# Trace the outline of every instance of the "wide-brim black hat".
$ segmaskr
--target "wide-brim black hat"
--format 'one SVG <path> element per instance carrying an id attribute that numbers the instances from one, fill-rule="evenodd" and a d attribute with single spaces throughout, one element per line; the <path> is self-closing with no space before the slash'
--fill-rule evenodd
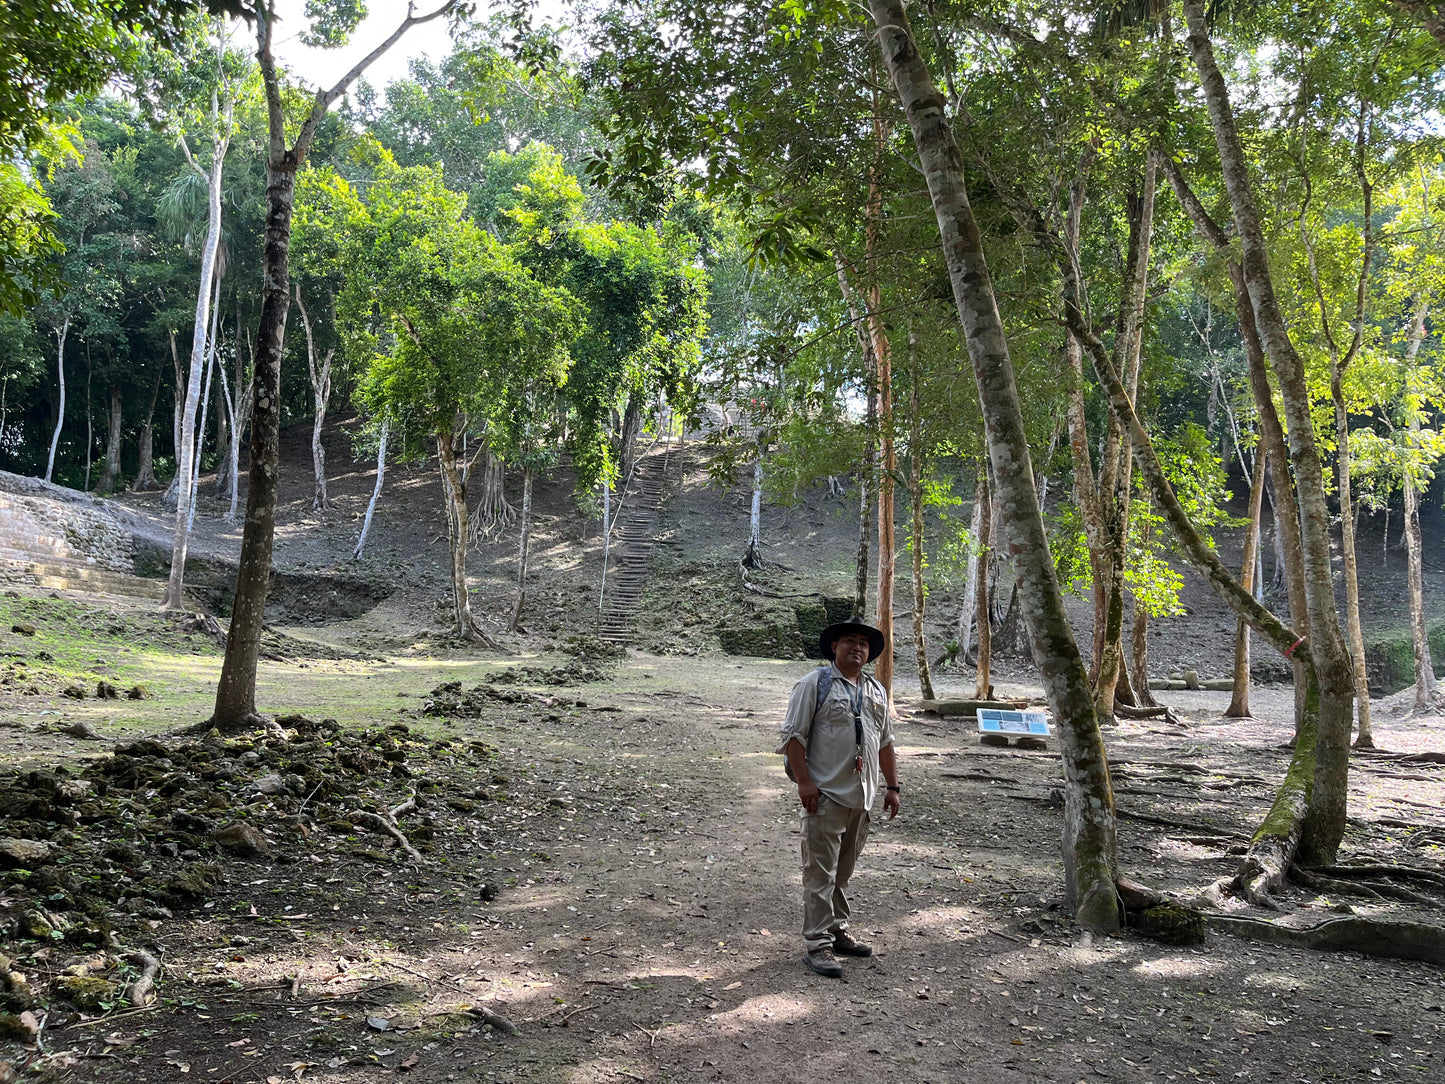
<path id="1" fill-rule="evenodd" d="M 834 658 L 833 644 L 842 636 L 851 633 L 861 633 L 867 637 L 870 647 L 868 662 L 873 661 L 883 650 L 886 642 L 884 634 L 878 629 L 869 625 L 860 618 L 851 617 L 846 620 L 829 625 L 822 630 L 819 636 L 819 649 L 824 658 Z"/>

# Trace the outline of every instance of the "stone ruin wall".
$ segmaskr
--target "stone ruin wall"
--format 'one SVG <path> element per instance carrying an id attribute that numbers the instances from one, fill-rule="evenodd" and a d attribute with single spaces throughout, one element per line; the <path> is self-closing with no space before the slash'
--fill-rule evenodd
<path id="1" fill-rule="evenodd" d="M 0 471 L 0 554 L 7 562 L 64 563 L 91 567 L 131 574 L 135 563 L 135 548 L 132 533 L 119 523 L 108 502 L 33 479 Z"/>

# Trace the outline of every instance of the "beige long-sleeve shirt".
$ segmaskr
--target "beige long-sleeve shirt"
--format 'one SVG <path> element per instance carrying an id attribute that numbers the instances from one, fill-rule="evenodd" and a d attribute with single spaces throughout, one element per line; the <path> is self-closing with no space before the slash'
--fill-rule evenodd
<path id="1" fill-rule="evenodd" d="M 852 705 L 859 696 L 859 685 L 850 681 L 832 665 L 818 668 L 795 684 L 780 734 L 777 752 L 782 753 L 793 739 L 799 740 L 807 751 L 806 763 L 813 782 L 824 795 L 849 808 L 871 809 L 880 787 L 879 749 L 894 745 L 888 701 L 880 685 L 870 677 L 862 675 L 863 772 L 855 771 L 856 737 Z M 834 679 L 826 699 L 814 713 L 819 677 L 831 667 Z"/>

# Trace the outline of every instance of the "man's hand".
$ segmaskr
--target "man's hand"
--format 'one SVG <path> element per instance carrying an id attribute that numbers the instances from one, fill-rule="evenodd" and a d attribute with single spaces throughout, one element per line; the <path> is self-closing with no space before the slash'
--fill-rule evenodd
<path id="1" fill-rule="evenodd" d="M 800 779 L 797 785 L 799 798 L 802 805 L 809 814 L 816 815 L 820 791 L 810 778 Z"/>
<path id="2" fill-rule="evenodd" d="M 900 810 L 901 806 L 900 795 L 898 791 L 892 790 L 885 790 L 884 808 L 888 815 L 887 819 L 890 820 L 894 819 Z"/>

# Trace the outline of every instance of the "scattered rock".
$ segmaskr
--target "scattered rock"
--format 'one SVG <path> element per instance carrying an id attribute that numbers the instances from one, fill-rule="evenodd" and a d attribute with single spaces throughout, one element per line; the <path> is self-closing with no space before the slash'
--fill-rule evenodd
<path id="1" fill-rule="evenodd" d="M 126 693 L 126 698 L 132 700 L 148 700 L 153 698 L 153 694 L 147 686 L 143 684 L 138 684 L 131 687 Z"/>
<path id="2" fill-rule="evenodd" d="M 17 623 L 12 625 L 11 631 L 17 634 L 32 637 L 36 634 L 36 627 L 27 623 Z"/>
<path id="3" fill-rule="evenodd" d="M 83 700 L 87 698 L 87 692 L 85 688 L 78 684 L 72 684 L 65 687 L 62 691 L 62 695 L 68 698 L 79 700 Z"/>
<path id="4" fill-rule="evenodd" d="M 28 1045 L 34 1043 L 39 1034 L 39 1021 L 32 1012 L 26 1011 L 18 1014 L 0 1014 L 0 1038 L 17 1041 Z"/>
<path id="5" fill-rule="evenodd" d="M 95 741 L 102 740 L 101 736 L 88 721 L 78 721 L 60 729 L 60 733 L 65 734 L 78 739 Z"/>
<path id="6" fill-rule="evenodd" d="M 111 700 L 118 699 L 120 694 L 119 689 L 112 683 L 103 679 L 97 682 L 95 696 L 99 699 L 106 699 Z"/>
<path id="7" fill-rule="evenodd" d="M 1191 690 L 1198 690 L 1200 687 L 1200 680 L 1198 672 L 1194 670 L 1187 670 L 1182 673 L 1182 678 L 1185 684 L 1185 688 Z"/>
<path id="8" fill-rule="evenodd" d="M 121 987 L 116 983 L 105 979 L 88 976 L 67 976 L 58 980 L 57 987 L 78 1009 L 87 1012 L 107 1011 L 121 1000 Z"/>
<path id="9" fill-rule="evenodd" d="M 240 822 L 234 822 L 214 832 L 213 838 L 217 844 L 227 851 L 238 856 L 268 856 L 271 851 L 271 843 L 261 831 L 250 825 Z"/>
<path id="10" fill-rule="evenodd" d="M 0 861 L 12 867 L 31 868 L 44 864 L 52 860 L 56 848 L 48 842 L 7 837 L 0 839 Z"/>
<path id="11" fill-rule="evenodd" d="M 286 782 L 281 775 L 272 773 L 261 777 L 255 780 L 253 784 L 254 789 L 264 795 L 276 795 L 286 793 L 288 788 Z"/>
<path id="12" fill-rule="evenodd" d="M 1166 903 L 1151 907 L 1139 913 L 1134 925 L 1140 934 L 1165 944 L 1185 946 L 1202 944 L 1205 939 L 1205 921 L 1199 913 L 1173 904 Z"/>

